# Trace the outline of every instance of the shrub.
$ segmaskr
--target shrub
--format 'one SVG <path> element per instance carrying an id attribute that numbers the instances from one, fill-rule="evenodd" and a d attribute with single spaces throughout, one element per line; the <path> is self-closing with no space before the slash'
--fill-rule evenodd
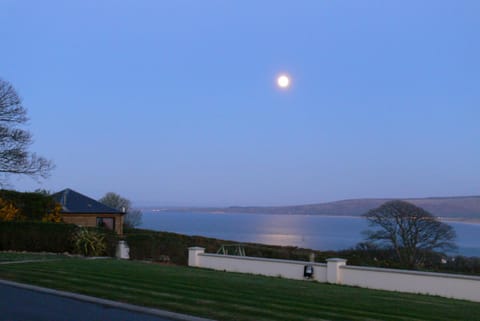
<path id="1" fill-rule="evenodd" d="M 153 250 L 157 243 L 153 235 L 149 234 L 130 234 L 126 236 L 126 241 L 129 247 L 130 251 L 130 258 L 138 260 L 148 260 L 155 259 L 154 251 Z"/>
<path id="2" fill-rule="evenodd" d="M 1 198 L 0 199 L 0 221 L 14 221 L 23 220 L 24 218 L 20 213 L 20 209 L 16 208 L 14 204 Z"/>
<path id="3" fill-rule="evenodd" d="M 160 232 L 136 229 L 125 229 L 127 243 L 130 249 L 130 258 L 139 260 L 168 261 L 181 265 L 186 265 L 188 261 L 188 248 L 192 246 L 197 246 L 204 247 L 207 253 L 215 253 L 224 244 L 235 244 L 236 242 L 222 240 L 198 236 L 190 236 L 167 232 Z M 251 256 L 298 260 L 308 260 L 311 250 L 294 247 L 268 246 L 260 244 L 246 243 L 245 246 L 246 255 Z"/>
<path id="4" fill-rule="evenodd" d="M 77 228 L 76 226 L 71 224 L 34 222 L 29 221 L 23 222 L 14 222 L 0 222 L 0 250 L 28 251 L 35 252 L 53 252 L 57 253 L 68 252 L 72 252 L 73 248 L 72 240 L 72 236 Z"/>
<path id="5" fill-rule="evenodd" d="M 58 223 L 63 222 L 63 219 L 61 214 L 62 206 L 58 203 L 53 206 L 53 208 L 42 218 L 42 222 L 53 222 Z"/>
<path id="6" fill-rule="evenodd" d="M 104 254 L 106 250 L 106 244 L 104 235 L 94 230 L 89 229 L 85 228 L 78 228 L 73 237 L 73 242 L 75 253 L 81 254 L 87 256 L 99 256 Z"/>
<path id="7" fill-rule="evenodd" d="M 106 229 L 98 229 L 92 228 L 103 235 L 105 243 L 105 255 L 112 257 L 115 257 L 116 253 L 116 249 L 118 244 L 119 238 L 115 231 L 110 230 Z"/>
<path id="8" fill-rule="evenodd" d="M 0 192 L 0 198 L 13 204 L 19 211 L 19 215 L 23 216 L 28 220 L 40 220 L 55 210 L 55 206 L 56 204 L 54 200 L 51 196 L 42 193 L 30 192 L 21 192 L 9 190 L 5 190 L 1 189 Z"/>
<path id="9" fill-rule="evenodd" d="M 10 222 L 0 222 L 0 251 L 13 250 L 13 251 L 46 252 L 61 253 L 65 252 L 74 253 L 74 236 L 80 228 L 72 224 L 44 222 L 30 221 L 14 221 Z M 113 231 L 99 230 L 90 227 L 89 230 L 103 238 L 104 246 L 102 253 L 114 257 L 118 241 L 118 237 Z M 80 250 L 76 253 L 83 253 Z"/>

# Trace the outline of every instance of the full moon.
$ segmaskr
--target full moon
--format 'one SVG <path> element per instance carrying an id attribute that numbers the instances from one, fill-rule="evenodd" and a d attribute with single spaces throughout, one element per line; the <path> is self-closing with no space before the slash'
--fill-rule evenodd
<path id="1" fill-rule="evenodd" d="M 277 84 L 280 88 L 284 88 L 284 89 L 289 87 L 290 83 L 290 78 L 286 75 L 282 74 L 284 75 L 280 75 L 277 79 Z"/>

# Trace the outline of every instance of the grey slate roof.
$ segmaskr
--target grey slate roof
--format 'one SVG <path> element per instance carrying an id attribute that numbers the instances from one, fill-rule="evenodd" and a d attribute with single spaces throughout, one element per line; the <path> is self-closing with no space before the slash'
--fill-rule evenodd
<path id="1" fill-rule="evenodd" d="M 62 213 L 94 214 L 125 214 L 118 210 L 105 205 L 91 198 L 77 192 L 68 188 L 52 195 L 55 201 L 62 205 Z"/>

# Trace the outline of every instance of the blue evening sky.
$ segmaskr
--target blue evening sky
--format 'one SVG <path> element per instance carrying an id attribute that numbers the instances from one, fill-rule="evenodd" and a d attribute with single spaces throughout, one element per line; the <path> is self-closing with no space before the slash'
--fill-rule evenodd
<path id="1" fill-rule="evenodd" d="M 54 161 L 56 168 L 49 179 L 38 183 L 30 179 L 11 178 L 11 188 L 22 190 L 44 189 L 55 191 L 68 187 L 97 199 L 111 190 L 131 199 L 138 205 L 278 205 L 312 203 L 363 197 L 407 197 L 480 195 L 480 1 L 476 0 L 370 0 L 279 0 L 59 1 L 0 0 L 0 77 L 12 83 L 22 97 L 30 115 L 28 128 L 35 135 L 32 150 Z M 275 87 L 275 78 L 282 71 L 292 76 L 292 87 L 284 92 Z"/>

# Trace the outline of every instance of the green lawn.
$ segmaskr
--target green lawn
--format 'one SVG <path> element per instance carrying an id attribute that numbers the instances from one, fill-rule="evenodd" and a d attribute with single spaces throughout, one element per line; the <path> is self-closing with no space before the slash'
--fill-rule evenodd
<path id="1" fill-rule="evenodd" d="M 221 320 L 410 320 L 478 320 L 480 313 L 480 303 L 409 294 L 404 294 L 324 284 L 313 282 L 289 280 L 176 266 L 168 266 L 129 261 L 107 260 L 73 259 L 6 265 L 0 265 L 0 278 L 91 295 L 105 298 Z"/>
<path id="2" fill-rule="evenodd" d="M 54 259 L 65 258 L 65 256 L 57 254 L 47 253 L 32 253 L 12 252 L 0 252 L 0 263 L 3 262 L 22 261 L 29 260 L 27 261 L 34 260 L 49 260 Z"/>

